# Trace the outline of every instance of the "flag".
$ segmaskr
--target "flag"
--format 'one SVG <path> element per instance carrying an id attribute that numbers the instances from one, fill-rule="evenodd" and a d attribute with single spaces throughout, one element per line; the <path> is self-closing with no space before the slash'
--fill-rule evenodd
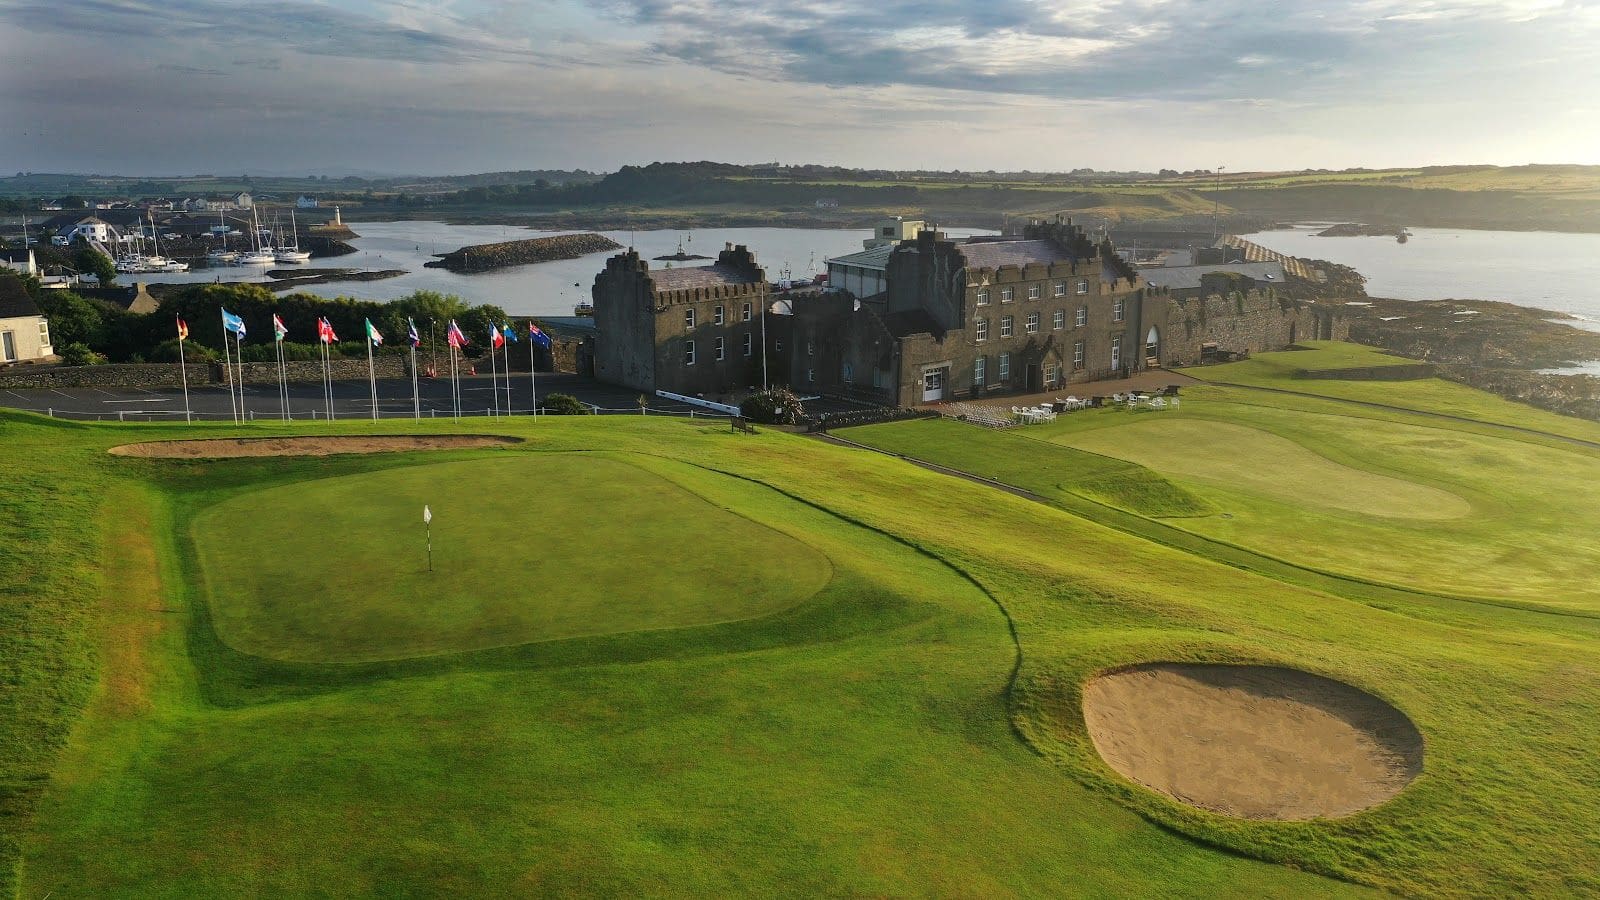
<path id="1" fill-rule="evenodd" d="M 275 341 L 282 342 L 287 334 L 287 328 L 281 319 L 277 314 L 273 314 L 272 319 Z"/>
<path id="2" fill-rule="evenodd" d="M 420 347 L 420 337 L 414 322 L 409 316 L 407 320 L 408 328 L 408 332 L 407 337 L 410 342 L 413 349 Z"/>
<path id="3" fill-rule="evenodd" d="M 430 507 L 426 504 L 424 508 L 423 519 L 426 524 L 431 524 L 432 516 Z"/>
<path id="4" fill-rule="evenodd" d="M 490 331 L 490 340 L 491 348 L 497 349 L 505 344 L 505 338 L 497 327 L 491 324 Z"/>
<path id="5" fill-rule="evenodd" d="M 236 333 L 238 339 L 241 340 L 246 336 L 246 326 L 242 318 L 229 312 L 225 309 L 221 309 L 221 313 L 224 330 Z"/>
<path id="6" fill-rule="evenodd" d="M 189 330 L 185 321 L 180 316 L 176 321 L 178 339 L 180 342 L 186 340 L 189 335 Z"/>
<path id="7" fill-rule="evenodd" d="M 518 342 L 516 331 L 510 324 L 502 325 L 505 340 L 511 342 Z"/>
<path id="8" fill-rule="evenodd" d="M 370 319 L 365 319 L 365 325 L 367 337 L 374 347 L 381 346 L 383 342 L 382 335 L 370 321 Z"/>
<path id="9" fill-rule="evenodd" d="M 551 347 L 551 338 L 537 326 L 534 322 L 530 320 L 529 325 L 530 338 L 534 343 L 543 348 L 548 349 Z"/>
<path id="10" fill-rule="evenodd" d="M 323 317 L 318 319 L 318 337 L 324 344 L 328 344 L 339 341 L 331 324 L 327 318 Z"/>
<path id="11" fill-rule="evenodd" d="M 459 349 L 464 347 L 468 342 L 465 336 L 461 331 L 453 318 L 447 331 L 447 342 L 450 347 Z"/>

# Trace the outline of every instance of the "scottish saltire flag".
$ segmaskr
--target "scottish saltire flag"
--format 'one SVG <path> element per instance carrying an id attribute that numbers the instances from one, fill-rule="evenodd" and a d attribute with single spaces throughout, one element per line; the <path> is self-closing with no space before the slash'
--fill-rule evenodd
<path id="1" fill-rule="evenodd" d="M 408 330 L 407 338 L 410 342 L 413 349 L 420 347 L 420 337 L 414 322 L 409 316 L 407 320 Z"/>
<path id="2" fill-rule="evenodd" d="M 510 324 L 504 324 L 502 328 L 505 340 L 511 342 L 518 342 L 516 331 Z"/>
<path id="3" fill-rule="evenodd" d="M 468 342 L 456 322 L 452 318 L 447 333 L 447 342 L 450 347 L 458 348 L 463 348 Z"/>
<path id="4" fill-rule="evenodd" d="M 281 319 L 277 314 L 273 314 L 272 321 L 275 341 L 282 342 L 287 334 L 287 328 Z"/>
<path id="5" fill-rule="evenodd" d="M 369 341 L 375 346 L 381 346 L 383 342 L 382 335 L 370 321 L 370 319 L 366 319 L 365 324 L 366 334 Z"/>
<path id="6" fill-rule="evenodd" d="M 327 318 L 323 317 L 318 320 L 318 333 L 319 339 L 326 344 L 339 341 L 331 324 Z"/>
<path id="7" fill-rule="evenodd" d="M 235 333 L 238 339 L 242 340 L 246 334 L 246 326 L 242 318 L 229 312 L 224 307 L 221 312 L 223 326 L 225 330 Z"/>
<path id="8" fill-rule="evenodd" d="M 498 328 L 491 324 L 490 329 L 490 340 L 491 348 L 497 349 L 505 344 L 505 339 Z"/>
<path id="9" fill-rule="evenodd" d="M 530 340 L 541 347 L 547 349 L 551 347 L 551 338 L 537 326 L 534 322 L 530 320 L 529 325 Z"/>
<path id="10" fill-rule="evenodd" d="M 176 318 L 177 335 L 180 342 L 186 340 L 189 335 L 189 330 L 185 321 L 180 317 Z"/>

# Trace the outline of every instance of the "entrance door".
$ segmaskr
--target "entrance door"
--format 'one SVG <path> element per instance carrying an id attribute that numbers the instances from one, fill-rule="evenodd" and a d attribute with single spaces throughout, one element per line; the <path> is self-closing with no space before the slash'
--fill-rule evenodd
<path id="1" fill-rule="evenodd" d="M 1145 353 L 1146 363 L 1149 366 L 1158 366 L 1160 357 L 1159 352 L 1159 335 L 1156 327 L 1152 326 L 1149 330 L 1146 337 Z"/>
<path id="2" fill-rule="evenodd" d="M 1110 358 L 1110 366 L 1112 370 L 1120 370 L 1121 366 L 1121 336 L 1112 338 Z"/>
<path id="3" fill-rule="evenodd" d="M 1039 364 L 1029 364 L 1026 369 L 1026 389 L 1031 393 L 1036 393 L 1043 390 L 1043 384 L 1042 369 Z"/>
<path id="4" fill-rule="evenodd" d="M 923 376 L 923 393 L 922 398 L 923 402 L 941 401 L 944 397 L 947 369 L 938 369 L 925 372 Z"/>

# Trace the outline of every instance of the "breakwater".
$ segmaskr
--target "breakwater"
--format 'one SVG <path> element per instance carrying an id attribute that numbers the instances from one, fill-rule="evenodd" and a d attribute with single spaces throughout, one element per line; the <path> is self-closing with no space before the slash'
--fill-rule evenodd
<path id="1" fill-rule="evenodd" d="M 622 245 L 602 235 L 593 233 L 578 233 L 461 247 L 452 253 L 438 254 L 439 259 L 424 263 L 425 267 L 446 269 L 460 273 L 475 273 L 534 263 L 575 258 L 598 252 L 619 249 Z"/>

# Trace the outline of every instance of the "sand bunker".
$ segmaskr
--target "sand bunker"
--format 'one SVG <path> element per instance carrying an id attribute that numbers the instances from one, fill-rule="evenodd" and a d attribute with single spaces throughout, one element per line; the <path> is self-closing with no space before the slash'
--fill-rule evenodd
<path id="1" fill-rule="evenodd" d="M 1085 685 L 1083 707 L 1088 732 L 1104 761 L 1124 776 L 1178 800 L 1219 813 L 1253 819 L 1297 820 L 1348 815 L 1396 796 L 1422 769 L 1423 737 L 1405 715 L 1383 700 L 1340 682 L 1296 670 L 1273 667 L 1158 663 L 1138 666 L 1097 677 Z"/>
<path id="2" fill-rule="evenodd" d="M 329 455 L 493 447 L 523 442 L 518 438 L 499 436 L 444 435 L 430 436 L 403 436 L 321 436 L 217 439 L 149 442 L 129 444 L 110 448 L 109 452 L 115 455 L 145 458 L 173 458 L 186 459 L 285 456 L 324 456 Z"/>

